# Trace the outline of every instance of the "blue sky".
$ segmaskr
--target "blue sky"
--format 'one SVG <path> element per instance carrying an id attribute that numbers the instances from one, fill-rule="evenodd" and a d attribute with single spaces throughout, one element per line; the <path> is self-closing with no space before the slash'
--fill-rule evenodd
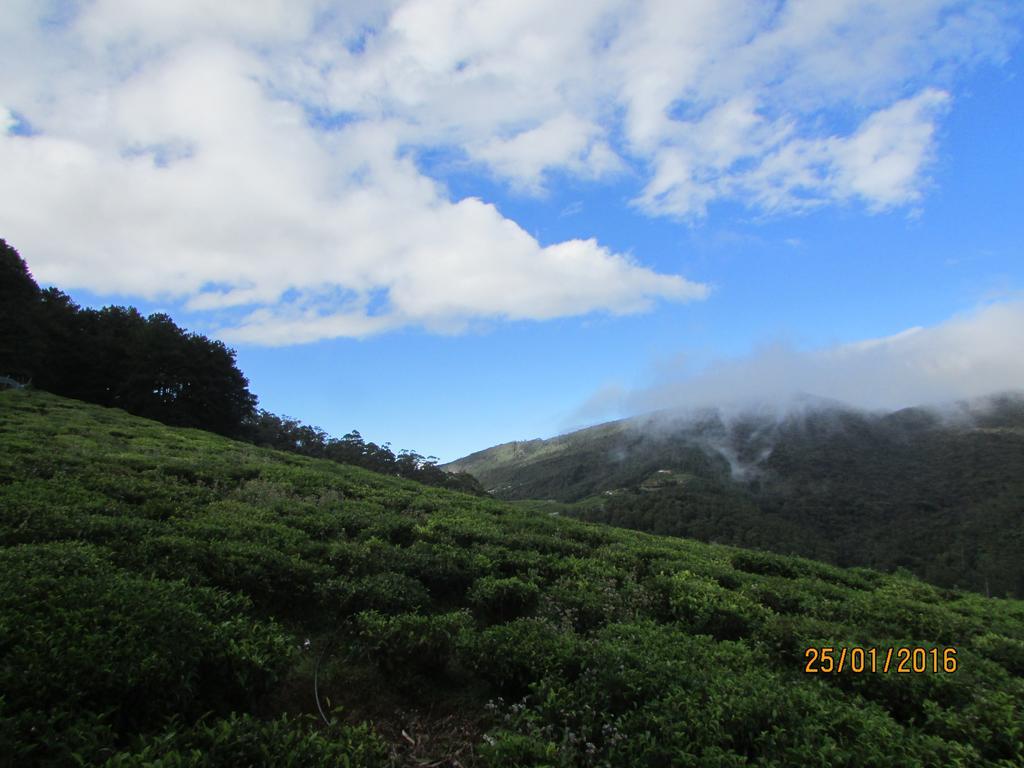
<path id="1" fill-rule="evenodd" d="M 0 234 L 20 250 L 41 283 L 59 285 L 83 304 L 129 303 L 171 313 L 181 324 L 228 340 L 262 405 L 340 434 L 350 430 L 448 460 L 499 442 L 542 436 L 651 408 L 776 399 L 805 391 L 870 407 L 891 408 L 1024 387 L 1024 137 L 1024 62 L 1019 5 L 997 1 L 628 3 L 602 0 L 557 11 L 551 2 L 231 3 L 90 2 L 42 4 L 25 0 L 0 21 Z"/>

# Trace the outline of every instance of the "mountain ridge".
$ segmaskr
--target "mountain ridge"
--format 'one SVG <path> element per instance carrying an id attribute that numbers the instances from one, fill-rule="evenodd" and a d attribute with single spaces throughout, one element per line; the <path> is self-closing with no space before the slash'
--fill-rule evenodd
<path id="1" fill-rule="evenodd" d="M 1024 595 L 1024 572 L 1007 544 L 1024 545 L 1024 394 L 1009 392 L 944 405 L 877 412 L 805 398 L 784 408 L 662 412 L 609 422 L 547 440 L 508 443 L 471 454 L 445 466 L 472 473 L 493 495 L 510 500 L 543 500 L 568 506 L 557 511 L 593 521 L 820 558 L 843 565 L 862 565 L 890 570 L 902 566 L 938 584 L 963 586 L 988 593 Z M 689 485 L 659 480 L 659 473 L 690 475 Z"/>

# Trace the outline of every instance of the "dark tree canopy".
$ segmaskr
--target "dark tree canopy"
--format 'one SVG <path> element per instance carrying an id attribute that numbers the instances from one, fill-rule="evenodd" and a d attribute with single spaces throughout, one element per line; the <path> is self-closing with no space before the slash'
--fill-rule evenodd
<path id="1" fill-rule="evenodd" d="M 100 309 L 82 309 L 56 287 L 40 291 L 20 255 L 4 241 L 0 241 L 0 373 L 25 381 L 31 379 L 35 386 L 58 394 L 128 411 L 173 425 L 200 428 L 235 437 L 254 412 L 257 398 L 248 391 L 248 382 L 235 365 L 235 353 L 221 342 L 181 329 L 166 314 L 141 315 L 136 308 L 111 306 Z"/>
<path id="2" fill-rule="evenodd" d="M 479 495 L 487 495 L 480 483 L 469 473 L 448 473 L 439 467 L 437 458 L 433 456 L 424 457 L 412 450 L 402 450 L 396 455 L 387 442 L 382 445 L 365 441 L 360 433 L 354 430 L 339 438 L 332 438 L 320 427 L 305 424 L 295 419 L 261 410 L 247 424 L 244 438 L 255 444 L 361 467 L 384 474 L 395 475 L 427 484 Z"/>
<path id="3" fill-rule="evenodd" d="M 218 433 L 240 435 L 243 422 L 252 416 L 257 400 L 248 390 L 248 382 L 235 365 L 235 353 L 219 341 L 183 331 L 166 314 L 153 314 L 143 324 L 136 324 L 132 338 L 135 348 L 129 350 L 129 358 L 139 362 L 125 372 L 113 394 L 116 405 L 174 425 L 205 428 Z"/>
<path id="4" fill-rule="evenodd" d="M 8 376 L 21 381 L 28 381 L 37 365 L 40 343 L 39 332 L 33 317 L 34 307 L 38 304 L 40 291 L 27 266 L 16 250 L 0 238 L 0 375 Z"/>

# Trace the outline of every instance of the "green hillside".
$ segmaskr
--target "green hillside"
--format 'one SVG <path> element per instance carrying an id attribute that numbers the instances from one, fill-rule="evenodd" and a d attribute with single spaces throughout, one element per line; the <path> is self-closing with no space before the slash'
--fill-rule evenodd
<path id="1" fill-rule="evenodd" d="M 905 568 L 940 586 L 966 588 L 993 595 L 1024 596 L 1024 410 L 1024 397 L 1005 395 L 955 405 L 941 411 L 920 408 L 876 415 L 832 404 L 812 403 L 786 414 L 752 412 L 728 415 L 713 411 L 690 415 L 666 414 L 603 425 L 545 441 L 506 444 L 471 455 L 447 466 L 474 474 L 494 494 L 502 498 L 561 501 L 550 509 L 582 518 L 640 530 L 811 557 L 841 565 L 856 565 L 888 570 Z"/>
<path id="2" fill-rule="evenodd" d="M 167 425 L 33 391 L 1 391 L 0 404 L 0 764 L 140 766 L 745 766 L 1018 766 L 1024 759 L 1024 603 L 937 588 L 914 579 L 595 525 Z M 808 674 L 806 648 L 876 648 L 877 671 L 843 672 Z M 921 648 L 922 671 L 881 671 L 887 648 Z"/>

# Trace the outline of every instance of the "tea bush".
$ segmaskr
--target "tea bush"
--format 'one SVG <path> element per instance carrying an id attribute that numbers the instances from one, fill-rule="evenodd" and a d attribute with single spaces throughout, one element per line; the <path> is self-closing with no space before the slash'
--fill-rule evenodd
<path id="1" fill-rule="evenodd" d="M 448 663 L 452 658 L 460 633 L 470 626 L 470 617 L 465 611 L 436 615 L 404 614 L 389 616 L 373 611 L 364 611 L 355 616 L 356 634 L 354 649 L 371 660 L 385 673 L 395 678 L 419 675 L 438 678 L 444 677 Z"/>
<path id="2" fill-rule="evenodd" d="M 1024 764 L 1024 604 L 930 586 L 911 578 L 598 526 L 320 460 L 255 448 L 194 430 L 180 430 L 36 392 L 0 391 L 0 764 L 59 766 L 402 765 L 439 764 L 457 754 L 462 765 L 636 766 L 1014 766 Z M 806 649 L 824 646 L 956 648 L 956 673 L 807 674 Z M 308 719 L 319 705 L 343 712 L 331 726 Z"/>
<path id="3" fill-rule="evenodd" d="M 536 584 L 515 577 L 499 578 L 486 576 L 477 580 L 467 594 L 467 599 L 487 623 L 504 622 L 531 613 L 536 607 L 540 590 Z"/>
<path id="4" fill-rule="evenodd" d="M 196 716 L 207 710 L 228 711 L 269 689 L 289 662 L 292 644 L 279 627 L 248 618 L 251 604 L 243 597 L 209 589 L 144 578 L 117 568 L 103 550 L 83 543 L 63 542 L 20 546 L 0 551 L 0 648 L 4 649 L 0 678 L 6 716 L 15 719 L 14 730 L 29 743 L 37 741 L 28 734 L 43 732 L 42 724 L 54 721 L 81 722 L 83 718 L 117 734 L 150 729 L 169 715 Z M 32 758 L 40 758 L 61 747 L 61 739 L 38 741 Z"/>
<path id="5" fill-rule="evenodd" d="M 145 766 L 165 768 L 236 768 L 240 766 L 273 766 L 283 768 L 383 768 L 390 764 L 388 751 L 383 741 L 365 726 L 346 726 L 335 723 L 327 729 L 320 728 L 308 719 L 289 718 L 286 714 L 275 720 L 261 721 L 249 715 L 232 715 L 225 719 L 199 722 L 189 728 L 171 728 L 161 734 L 142 739 L 133 748 L 110 757 L 103 764 L 104 768 L 141 768 Z"/>

